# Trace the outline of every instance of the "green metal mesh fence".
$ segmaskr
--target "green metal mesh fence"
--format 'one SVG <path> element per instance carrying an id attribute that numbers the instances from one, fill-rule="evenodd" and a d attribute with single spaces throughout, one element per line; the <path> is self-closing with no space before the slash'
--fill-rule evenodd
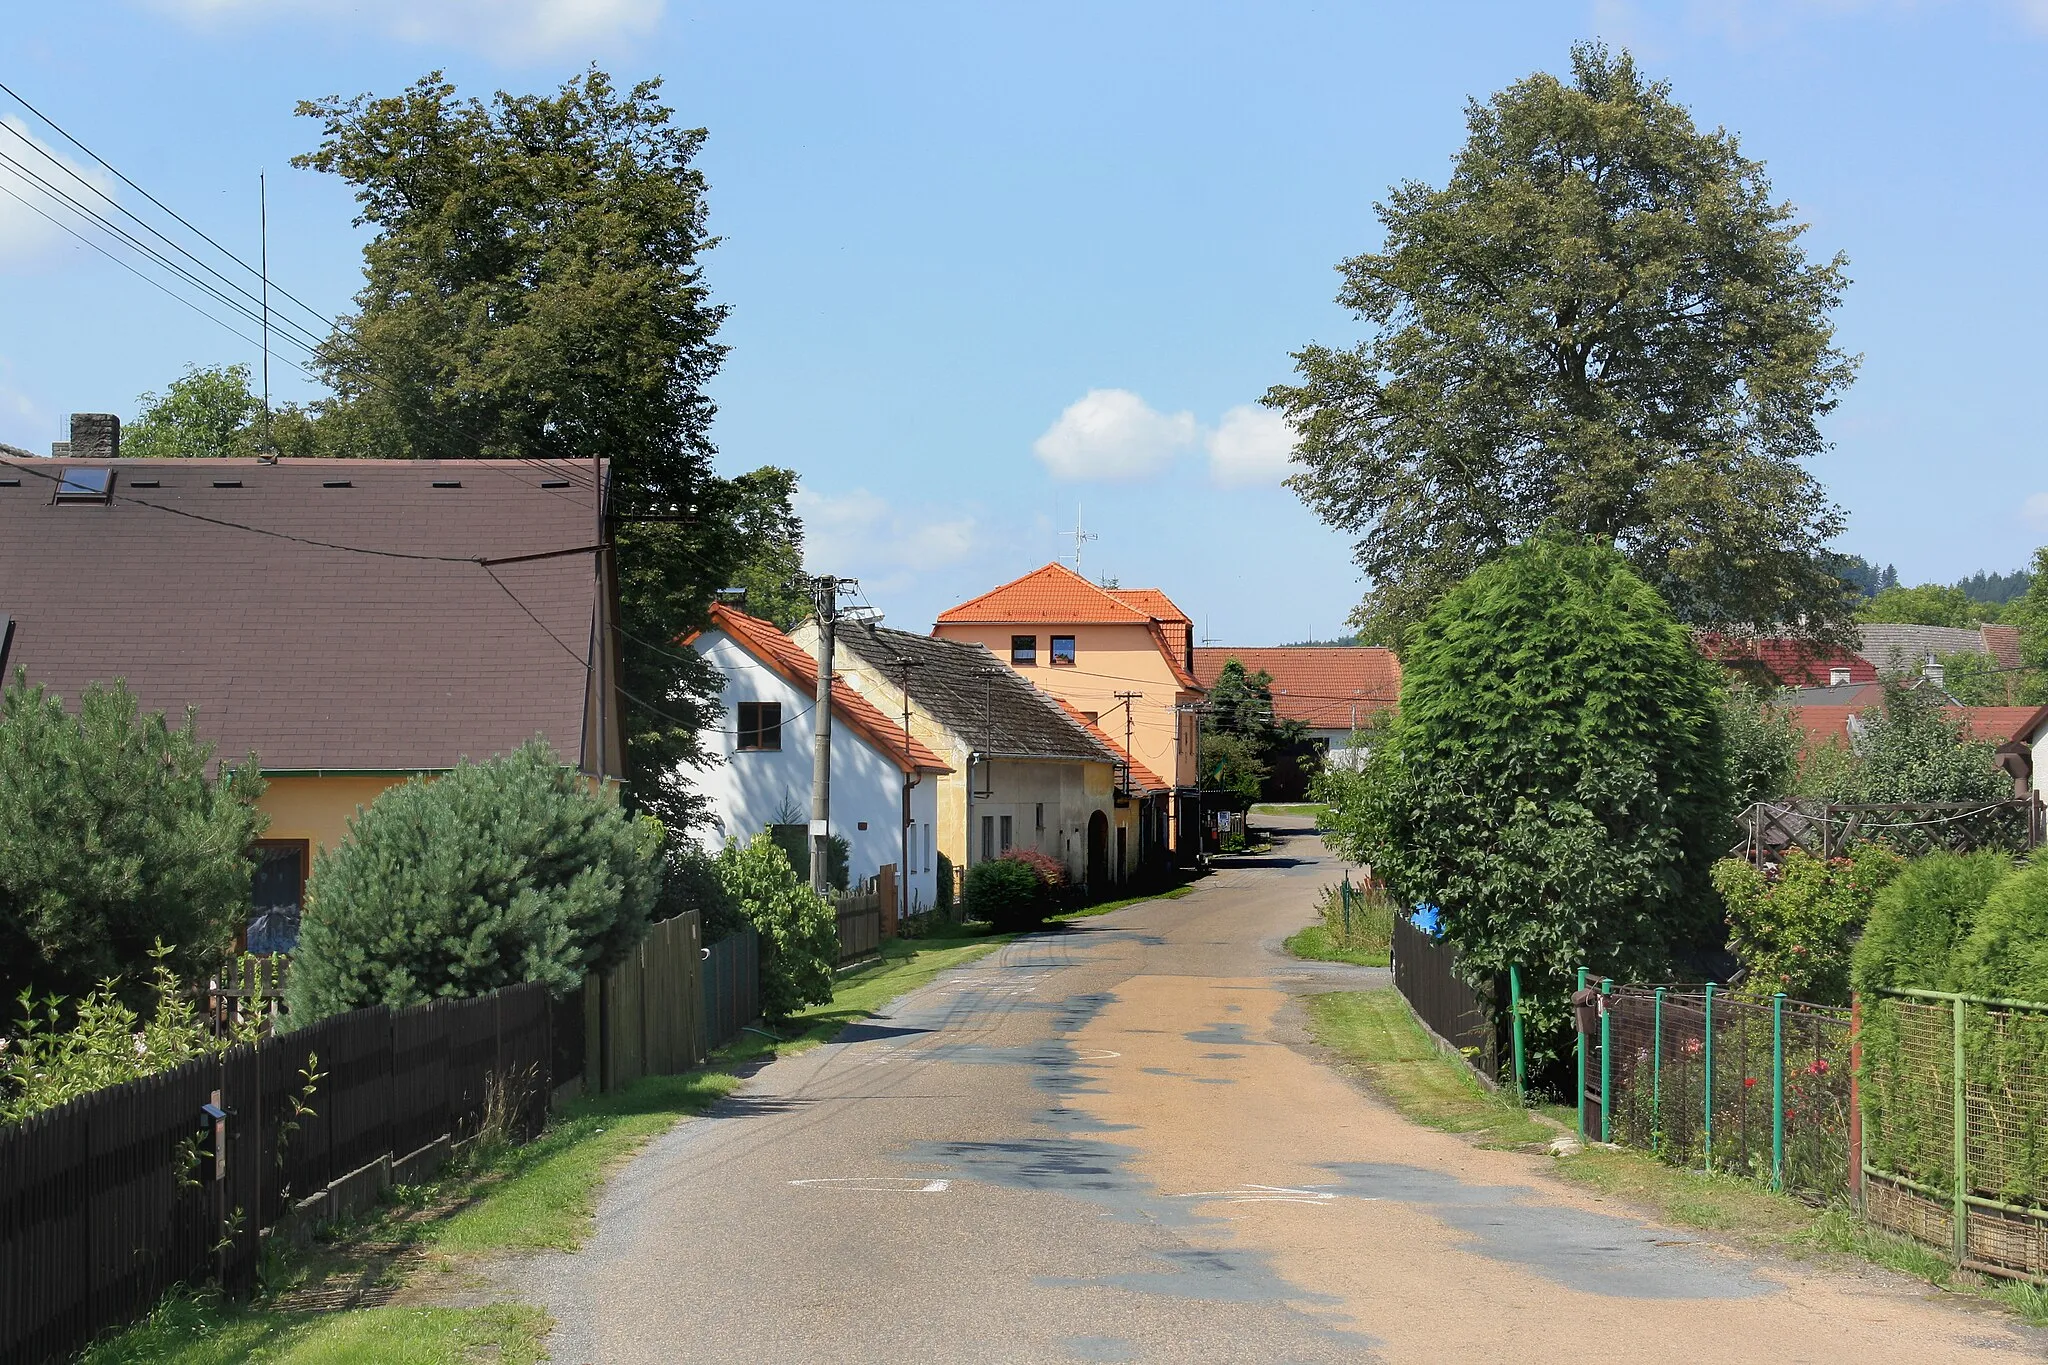
<path id="1" fill-rule="evenodd" d="M 1692 988 L 1616 988 L 1609 997 L 1607 1075 L 1611 1104 L 1608 1140 L 1653 1152 L 1674 1164 L 1778 1181 L 1782 1188 L 1825 1198 L 1846 1192 L 1849 1181 L 1850 1012 L 1788 1000 L 1779 1004 Z"/>

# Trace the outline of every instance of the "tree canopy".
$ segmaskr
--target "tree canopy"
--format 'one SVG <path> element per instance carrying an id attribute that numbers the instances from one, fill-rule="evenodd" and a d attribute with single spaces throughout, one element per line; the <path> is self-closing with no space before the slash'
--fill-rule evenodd
<path id="1" fill-rule="evenodd" d="M 726 480 L 712 470 L 710 382 L 725 354 L 716 336 L 726 310 L 711 300 L 700 262 L 711 246 L 705 179 L 695 164 L 707 132 L 676 126 L 655 79 L 622 90 L 594 66 L 551 94 L 464 98 L 436 71 L 393 96 L 305 101 L 298 112 L 320 122 L 322 141 L 294 164 L 336 175 L 356 189 L 360 225 L 373 229 L 355 314 L 341 321 L 318 358 L 335 398 L 276 432 L 280 449 L 339 454 L 455 458 L 609 458 L 621 601 L 621 679 L 627 735 L 628 799 L 680 832 L 701 810 L 679 769 L 705 760 L 696 735 L 715 722 L 718 679 L 708 663 L 673 642 L 707 623 L 712 595 L 740 579 L 767 531 L 794 526 L 786 470 Z"/>
<path id="2" fill-rule="evenodd" d="M 1659 597 L 1610 547 L 1548 535 L 1506 551 L 1447 593 L 1410 639 L 1398 716 L 1373 745 L 1366 770 L 1323 787 L 1338 800 L 1330 825 L 1345 856 L 1371 867 L 1401 901 L 1438 906 L 1444 935 L 1476 980 L 1519 966 L 1545 1026 L 1559 1028 L 1572 974 L 1581 964 L 1621 980 L 1660 980 L 1687 951 L 1713 941 L 1719 920 L 1708 872 L 1724 837 L 1730 800 L 1717 673 Z"/>
<path id="3" fill-rule="evenodd" d="M 1383 248 L 1344 260 L 1339 301 L 1373 330 L 1354 348 L 1312 344 L 1295 353 L 1298 379 L 1265 395 L 1297 432 L 1295 490 L 1332 526 L 1353 536 L 1371 591 L 1353 619 L 1390 645 L 1469 569 L 1551 524 L 1614 545 L 1686 622 L 1839 638 L 1849 600 L 1826 547 L 1843 523 L 1802 461 L 1825 448 L 1817 424 L 1852 378 L 1855 362 L 1835 347 L 1831 315 L 1846 283 L 1843 260 L 1809 263 L 1791 205 L 1776 200 L 1764 170 L 1725 130 L 1701 131 L 1664 83 L 1645 79 L 1630 56 L 1587 43 L 1573 48 L 1571 80 L 1535 73 L 1467 110 L 1468 137 L 1445 187 L 1405 181 L 1377 209 L 1385 230 Z"/>
<path id="4" fill-rule="evenodd" d="M 188 366 L 182 376 L 169 384 L 164 394 L 146 393 L 138 398 L 139 415 L 122 433 L 122 454 L 138 458 L 217 458 L 256 454 L 262 401 L 250 391 L 250 368 L 242 363 L 222 366 Z"/>
<path id="5" fill-rule="evenodd" d="M 1972 627 L 1987 619 L 1997 619 L 1997 608 L 1973 601 L 1961 587 L 1924 584 L 1915 587 L 1893 586 L 1881 591 L 1857 609 L 1855 616 L 1860 623 L 1893 623 L 1948 627 Z"/>
<path id="6" fill-rule="evenodd" d="M 265 789 L 254 757 L 209 779 L 213 748 L 198 739 L 193 715 L 173 729 L 161 713 L 142 713 L 123 683 L 86 688 L 72 716 L 57 697 L 19 672 L 0 697 L 0 991 L 8 1005 L 23 990 L 78 999 L 109 978 L 133 995 L 159 962 L 187 982 L 198 978 L 229 950 L 249 911 L 252 867 L 246 852 L 266 822 L 253 805 Z M 159 941 L 173 950 L 159 959 Z"/>

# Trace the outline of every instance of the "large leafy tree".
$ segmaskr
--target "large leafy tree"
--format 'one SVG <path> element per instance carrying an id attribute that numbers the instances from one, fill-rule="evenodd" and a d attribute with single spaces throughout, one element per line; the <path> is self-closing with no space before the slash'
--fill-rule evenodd
<path id="1" fill-rule="evenodd" d="M 376 233 L 365 249 L 365 286 L 319 356 L 335 398 L 279 433 L 280 446 L 334 454 L 456 458 L 608 458 L 617 547 L 630 799 L 680 830 L 699 810 L 677 767 L 703 759 L 694 737 L 713 720 L 717 680 L 708 664 L 673 641 L 702 624 L 714 591 L 726 587 L 749 548 L 765 490 L 713 473 L 708 385 L 725 351 L 715 338 L 725 309 L 711 301 L 700 263 L 710 246 L 704 177 L 694 164 L 706 132 L 676 126 L 654 80 L 622 90 L 595 67 L 550 94 L 462 98 L 437 71 L 391 97 L 322 98 L 299 107 L 322 125 L 321 144 L 294 164 L 337 175 L 356 188 L 360 224 Z"/>
<path id="2" fill-rule="evenodd" d="M 1726 830 L 1730 795 L 1719 678 L 1659 596 L 1608 546 L 1548 534 L 1499 555 L 1445 595 L 1409 640 L 1398 718 L 1374 740 L 1367 769 L 1322 788 L 1340 802 L 1332 822 L 1340 847 L 1409 903 L 1433 903 L 1465 970 L 1482 983 L 1519 966 L 1536 1020 L 1554 1045 L 1574 971 L 1582 965 L 1620 980 L 1658 979 L 1694 949 L 1714 946 L 1718 915 L 1708 873 Z"/>
<path id="3" fill-rule="evenodd" d="M 213 748 L 198 739 L 192 716 L 173 729 L 161 713 L 143 713 L 124 684 L 87 687 L 71 715 L 57 696 L 19 673 L 0 697 L 0 988 L 9 1007 L 22 990 L 79 999 L 104 980 L 115 980 L 122 994 L 140 999 L 159 961 L 183 981 L 195 980 L 230 948 L 249 911 L 251 865 L 245 853 L 266 822 L 253 804 L 265 789 L 254 758 L 208 777 Z"/>
<path id="4" fill-rule="evenodd" d="M 122 454 L 142 458 L 216 458 L 255 454 L 260 430 L 261 400 L 250 391 L 250 368 L 242 363 L 222 366 L 188 366 L 183 375 L 170 383 L 162 394 L 146 393 L 138 398 L 139 416 L 122 434 Z"/>
<path id="5" fill-rule="evenodd" d="M 1897 623 L 1947 627 L 1968 627 L 1998 615 L 1996 607 L 1972 601 L 1961 587 L 1924 584 L 1915 587 L 1893 586 L 1881 591 L 1857 609 L 1856 620 L 1867 623 Z"/>
<path id="6" fill-rule="evenodd" d="M 1297 433 L 1295 489 L 1329 524 L 1357 538 L 1355 557 L 1372 586 L 1355 620 L 1389 645 L 1469 569 L 1551 523 L 1615 546 L 1686 622 L 1835 635 L 1846 620 L 1845 591 L 1822 547 L 1840 530 L 1840 516 L 1801 462 L 1825 447 L 1816 423 L 1850 381 L 1855 363 L 1835 348 L 1830 315 L 1846 282 L 1842 262 L 1809 263 L 1790 206 L 1775 200 L 1764 170 L 1725 130 L 1701 131 L 1664 83 L 1646 80 L 1629 56 L 1589 44 L 1573 48 L 1570 81 L 1539 72 L 1468 108 L 1468 138 L 1444 187 L 1405 181 L 1380 207 L 1383 247 L 1342 262 L 1339 301 L 1372 329 L 1354 348 L 1311 344 L 1295 354 L 1299 382 L 1272 388 L 1264 401 L 1286 414 Z"/>

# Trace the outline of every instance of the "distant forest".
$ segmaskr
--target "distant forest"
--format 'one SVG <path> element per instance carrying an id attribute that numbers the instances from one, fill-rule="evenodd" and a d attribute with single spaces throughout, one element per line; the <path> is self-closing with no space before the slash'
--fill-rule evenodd
<path id="1" fill-rule="evenodd" d="M 1981 570 L 1948 586 L 1960 589 L 1970 601 L 1991 605 L 2003 605 L 2024 594 L 2032 581 L 2031 573 L 2023 569 L 2006 574 L 1992 573 Z M 1839 556 L 1837 571 L 1844 580 L 1856 586 L 1864 597 L 1870 598 L 1887 589 L 1899 586 L 1900 582 L 1895 565 L 1878 566 L 1857 555 Z"/>

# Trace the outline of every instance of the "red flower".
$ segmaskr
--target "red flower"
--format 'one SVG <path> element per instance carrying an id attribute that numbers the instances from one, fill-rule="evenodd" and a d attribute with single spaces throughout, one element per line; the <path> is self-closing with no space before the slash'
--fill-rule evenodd
<path id="1" fill-rule="evenodd" d="M 1746 1089 L 1754 1087 L 1757 1083 L 1757 1079 L 1753 1077 L 1744 1077 L 1743 1084 Z"/>

